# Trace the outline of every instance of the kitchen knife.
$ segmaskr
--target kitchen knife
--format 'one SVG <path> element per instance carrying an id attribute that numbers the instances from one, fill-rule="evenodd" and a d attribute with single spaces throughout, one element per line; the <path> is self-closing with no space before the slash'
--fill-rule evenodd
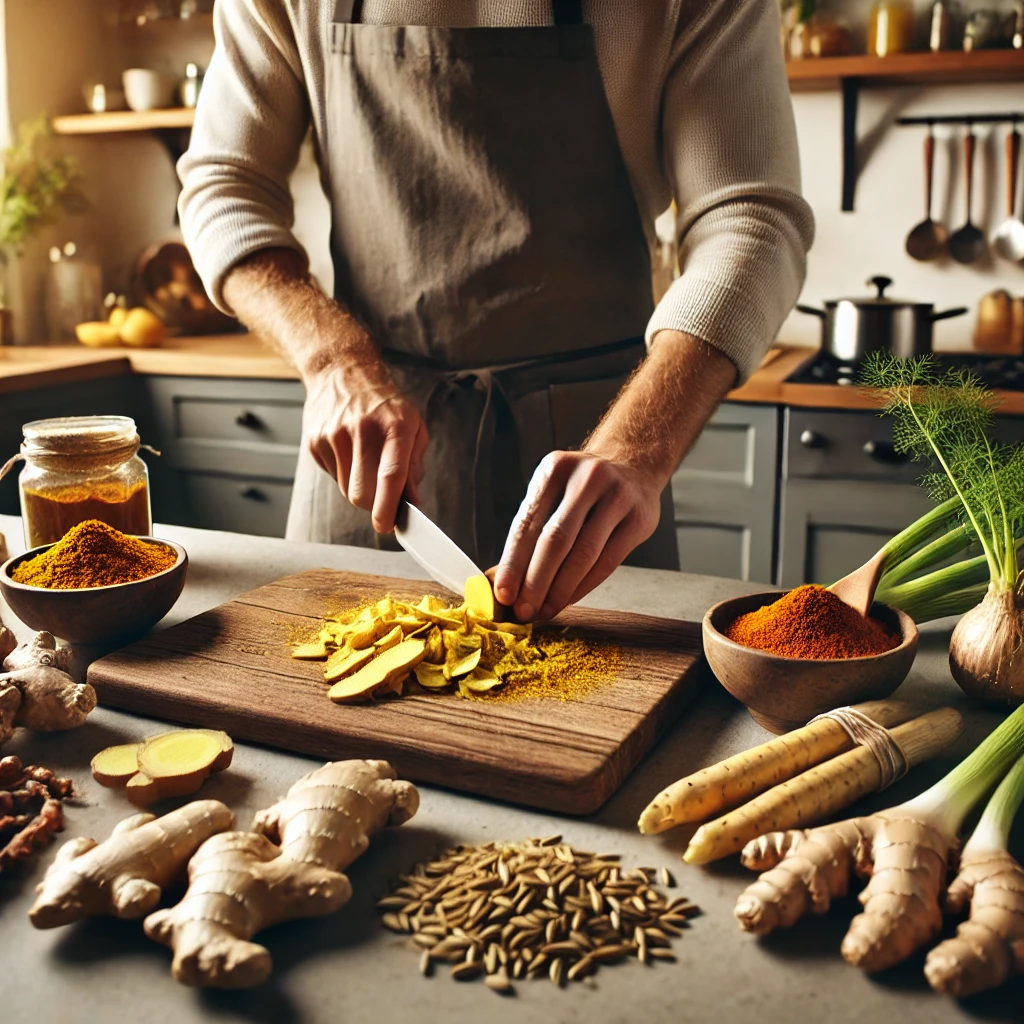
<path id="1" fill-rule="evenodd" d="M 399 506 L 395 530 L 396 537 L 401 545 L 434 580 L 460 596 L 464 593 L 466 579 L 483 574 L 470 557 L 418 508 L 403 500 Z"/>

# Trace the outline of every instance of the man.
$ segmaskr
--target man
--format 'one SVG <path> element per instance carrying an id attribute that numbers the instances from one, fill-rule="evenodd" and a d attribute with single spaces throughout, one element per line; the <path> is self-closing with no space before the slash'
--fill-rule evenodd
<path id="1" fill-rule="evenodd" d="M 180 164 L 182 229 L 212 298 L 289 356 L 307 385 L 304 436 L 288 529 L 291 538 L 369 544 L 392 529 L 402 494 L 417 502 L 482 565 L 498 557 L 495 594 L 524 620 L 551 616 L 592 589 L 645 540 L 648 564 L 672 564 L 672 518 L 659 516 L 670 475 L 728 389 L 755 369 L 800 290 L 813 226 L 801 196 L 795 131 L 779 45 L 776 0 L 333 0 L 217 0 L 217 51 L 207 74 L 190 149 Z M 325 297 L 308 277 L 306 258 L 294 236 L 288 180 L 310 122 L 331 209 L 336 298 Z M 653 310 L 649 258 L 654 219 L 675 198 L 679 213 L 683 274 Z"/>

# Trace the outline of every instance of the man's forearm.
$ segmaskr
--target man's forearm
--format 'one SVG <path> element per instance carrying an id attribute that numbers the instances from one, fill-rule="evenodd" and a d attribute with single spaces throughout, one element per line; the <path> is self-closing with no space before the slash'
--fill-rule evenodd
<path id="1" fill-rule="evenodd" d="M 639 470 L 656 475 L 665 485 L 736 378 L 736 368 L 728 357 L 699 339 L 675 331 L 663 330 L 655 336 L 648 355 L 584 445 L 584 451 L 632 466 Z"/>
<path id="2" fill-rule="evenodd" d="M 357 369 L 390 379 L 373 341 L 358 321 L 318 288 L 309 275 L 302 257 L 292 249 L 266 249 L 247 257 L 231 270 L 224 283 L 224 296 L 243 323 L 290 360 L 307 383 L 318 374 L 329 368 Z"/>

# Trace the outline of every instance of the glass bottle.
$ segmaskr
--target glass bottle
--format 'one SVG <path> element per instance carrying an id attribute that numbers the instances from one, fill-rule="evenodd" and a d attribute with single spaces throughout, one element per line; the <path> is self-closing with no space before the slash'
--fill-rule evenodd
<path id="1" fill-rule="evenodd" d="M 895 53 L 910 51 L 913 45 L 914 23 L 914 13 L 912 5 L 904 0 L 879 0 L 871 8 L 868 25 L 867 38 L 867 54 L 882 57 Z"/>
<path id="2" fill-rule="evenodd" d="M 71 528 L 88 519 L 98 519 L 125 533 L 146 536 L 152 531 L 148 468 L 139 456 L 140 440 L 134 420 L 123 416 L 62 417 L 25 423 L 20 457 L 25 464 L 18 480 L 26 545 L 31 548 L 58 541 Z M 16 458 L 3 468 L 9 471 Z"/>

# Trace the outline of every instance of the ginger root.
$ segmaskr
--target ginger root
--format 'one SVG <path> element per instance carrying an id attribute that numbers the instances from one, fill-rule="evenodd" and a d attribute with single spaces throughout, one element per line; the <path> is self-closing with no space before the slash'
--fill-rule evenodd
<path id="1" fill-rule="evenodd" d="M 37 661 L 0 675 L 0 746 L 10 738 L 16 727 L 21 726 L 37 731 L 60 731 L 81 726 L 97 704 L 95 690 L 86 683 L 77 683 L 66 673 L 51 665 Z M 5 661 L 10 664 L 22 647 Z M 50 649 L 49 654 L 43 654 L 44 659 L 54 652 Z"/>
<path id="2" fill-rule="evenodd" d="M 387 825 L 400 825 L 418 809 L 418 792 L 409 782 L 399 781 L 387 762 L 355 760 L 329 763 L 296 782 L 282 800 L 256 816 L 253 832 L 228 832 L 204 842 L 189 864 L 189 888 L 179 905 L 153 913 L 144 921 L 147 936 L 174 949 L 172 972 L 178 981 L 188 985 L 236 989 L 259 985 L 268 978 L 273 964 L 268 950 L 248 940 L 264 928 L 291 918 L 332 914 L 351 898 L 351 885 L 342 871 L 368 847 L 370 835 Z"/>
<path id="3" fill-rule="evenodd" d="M 94 778 L 102 785 L 112 788 L 125 788 L 128 799 L 138 806 L 146 806 L 159 800 L 190 795 L 198 791 L 211 773 L 223 771 L 230 765 L 234 750 L 231 738 L 223 731 L 200 729 L 174 731 L 156 736 L 137 744 L 123 744 L 103 749 L 92 759 L 91 770 Z"/>
<path id="4" fill-rule="evenodd" d="M 947 995 L 962 998 L 999 985 L 1013 975 L 1024 973 L 1024 869 L 1007 850 L 965 851 L 958 875 L 947 891 L 947 911 L 961 915 L 970 905 L 970 918 L 959 925 L 956 936 L 941 943 L 928 953 L 924 970 L 931 987 Z"/>
<path id="5" fill-rule="evenodd" d="M 69 658 L 69 648 L 58 648 L 52 633 L 38 632 L 30 639 L 9 652 L 3 662 L 6 673 L 0 673 L 0 746 L 9 739 L 16 727 L 21 726 L 38 731 L 59 731 L 81 726 L 96 705 L 96 693 L 89 684 L 75 682 L 66 671 Z"/>
<path id="6" fill-rule="evenodd" d="M 55 637 L 50 632 L 42 631 L 36 633 L 27 641 L 15 647 L 3 660 L 3 666 L 6 671 L 12 672 L 37 666 L 52 667 L 66 673 L 71 673 L 72 650 L 67 647 L 58 647 Z"/>
<path id="7" fill-rule="evenodd" d="M 14 633 L 0 621 L 0 664 L 3 664 L 8 657 L 14 652 L 18 645 L 17 639 Z"/>
<path id="8" fill-rule="evenodd" d="M 934 938 L 941 931 L 942 917 L 939 900 L 951 853 L 951 842 L 944 830 L 923 814 L 913 814 L 900 807 L 814 829 L 771 833 L 748 844 L 741 859 L 746 867 L 765 872 L 740 896 L 734 911 L 742 929 L 761 936 L 793 924 L 808 912 L 822 914 L 828 911 L 832 899 L 847 894 L 851 873 L 871 879 L 858 897 L 865 911 L 854 918 L 841 947 L 843 958 L 870 973 L 894 965 Z"/>
<path id="9" fill-rule="evenodd" d="M 163 888 L 175 878 L 195 851 L 212 835 L 234 826 L 234 815 L 223 803 L 209 800 L 193 802 L 160 818 L 148 813 L 139 813 L 119 823 L 105 842 L 99 844 L 89 837 L 79 837 L 63 845 L 37 889 L 37 899 L 28 914 L 35 928 L 46 929 L 71 923 L 85 917 L 105 915 L 126 919 L 138 918 L 152 910 L 159 902 Z"/>

